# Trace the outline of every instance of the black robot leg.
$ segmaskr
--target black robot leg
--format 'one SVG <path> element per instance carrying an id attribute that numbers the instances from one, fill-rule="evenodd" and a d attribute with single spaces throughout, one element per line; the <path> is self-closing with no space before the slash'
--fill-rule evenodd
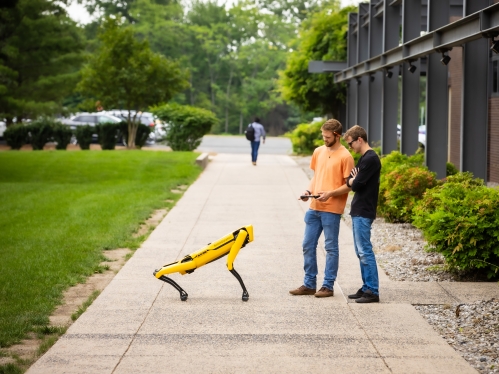
<path id="1" fill-rule="evenodd" d="M 243 290 L 242 299 L 243 301 L 247 301 L 249 299 L 249 295 L 244 284 L 242 279 L 235 269 L 234 268 L 231 270 L 229 270 L 236 278 L 239 282 Z"/>
<path id="2" fill-rule="evenodd" d="M 175 281 L 168 277 L 163 275 L 159 279 L 171 285 L 176 289 L 179 291 L 181 301 L 186 301 L 188 297 L 188 295 Z"/>

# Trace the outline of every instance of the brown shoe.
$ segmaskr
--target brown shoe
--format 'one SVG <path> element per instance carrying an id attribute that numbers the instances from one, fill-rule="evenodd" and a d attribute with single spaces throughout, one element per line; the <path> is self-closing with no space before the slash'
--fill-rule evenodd
<path id="1" fill-rule="evenodd" d="M 317 292 L 316 291 L 315 289 L 307 288 L 307 287 L 303 285 L 297 289 L 289 291 L 290 294 L 295 295 L 313 295 Z"/>
<path id="2" fill-rule="evenodd" d="M 314 294 L 314 296 L 319 298 L 326 297 L 330 297 L 334 296 L 334 291 L 329 289 L 325 287 L 322 287 L 318 292 Z"/>

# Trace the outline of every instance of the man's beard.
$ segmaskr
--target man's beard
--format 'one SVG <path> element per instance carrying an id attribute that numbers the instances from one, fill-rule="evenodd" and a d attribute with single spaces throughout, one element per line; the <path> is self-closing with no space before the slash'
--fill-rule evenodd
<path id="1" fill-rule="evenodd" d="M 333 141 L 329 143 L 325 142 L 326 147 L 330 147 L 334 145 L 334 143 L 335 145 L 337 140 L 336 138 L 335 136 Z"/>

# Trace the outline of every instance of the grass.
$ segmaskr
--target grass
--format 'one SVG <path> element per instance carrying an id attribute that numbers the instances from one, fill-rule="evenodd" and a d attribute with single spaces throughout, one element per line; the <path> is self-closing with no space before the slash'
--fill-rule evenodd
<path id="1" fill-rule="evenodd" d="M 133 238 L 133 234 L 155 209 L 171 208 L 181 195 L 169 192 L 178 186 L 191 184 L 201 172 L 195 164 L 196 153 L 172 152 L 144 152 L 138 151 L 66 152 L 62 151 L 42 152 L 12 152 L 0 152 L 0 195 L 1 199 L 0 228 L 0 347 L 5 347 L 24 339 L 29 332 L 34 332 L 49 324 L 49 316 L 62 299 L 62 292 L 70 286 L 82 281 L 96 271 L 101 271 L 99 264 L 104 258 L 102 250 L 122 247 L 137 248 L 143 238 Z"/>
<path id="2" fill-rule="evenodd" d="M 71 317 L 72 321 L 76 321 L 86 310 L 93 302 L 98 296 L 100 293 L 100 291 L 96 290 L 89 297 L 83 304 L 83 305 L 79 307 L 77 311 L 71 315 Z"/>

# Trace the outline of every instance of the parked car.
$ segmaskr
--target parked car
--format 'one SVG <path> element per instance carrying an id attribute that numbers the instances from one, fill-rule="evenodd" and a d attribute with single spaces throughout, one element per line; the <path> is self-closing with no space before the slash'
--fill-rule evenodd
<path id="1" fill-rule="evenodd" d="M 106 123 L 117 123 L 121 122 L 121 119 L 112 115 L 108 114 L 104 114 L 101 112 L 97 112 L 95 113 L 79 113 L 69 119 L 62 118 L 57 120 L 63 124 L 70 126 L 70 128 L 74 130 L 79 126 L 87 125 L 94 126 L 97 124 Z M 97 141 L 98 135 L 93 133 L 93 142 Z M 73 137 L 72 144 L 76 144 L 76 139 L 77 138 Z M 119 139 L 118 142 L 123 143 L 122 139 Z"/>
<path id="2" fill-rule="evenodd" d="M 426 145 L 426 125 L 421 125 L 420 127 L 419 125 L 418 136 L 419 144 L 420 142 L 423 146 L 424 148 Z"/>
<path id="3" fill-rule="evenodd" d="M 152 113 L 148 112 L 138 112 L 136 118 L 140 123 L 145 125 L 151 127 L 153 131 L 149 135 L 148 139 L 146 143 L 149 144 L 154 144 L 156 139 L 158 138 L 156 132 L 156 125 L 158 121 Z M 127 110 L 122 110 L 115 109 L 109 110 L 104 112 L 104 113 L 113 115 L 119 118 L 123 121 L 127 121 L 129 113 Z M 136 111 L 130 111 L 131 116 L 135 115 Z"/>
<path id="4" fill-rule="evenodd" d="M 121 119 L 115 116 L 108 114 L 103 114 L 104 113 L 100 112 L 95 113 L 80 113 L 74 116 L 69 119 L 60 119 L 61 124 L 69 125 L 72 129 L 76 129 L 77 126 L 85 125 L 89 125 L 94 126 L 100 123 L 118 123 L 122 121 Z"/>
<path id="5" fill-rule="evenodd" d="M 420 125 L 418 129 L 418 140 L 424 148 L 426 145 L 426 125 Z M 397 125 L 397 139 L 400 140 L 401 140 L 401 126 L 399 125 Z"/>
<path id="6" fill-rule="evenodd" d="M 3 139 L 3 136 L 6 129 L 6 123 L 2 121 L 0 121 L 0 139 Z"/>

